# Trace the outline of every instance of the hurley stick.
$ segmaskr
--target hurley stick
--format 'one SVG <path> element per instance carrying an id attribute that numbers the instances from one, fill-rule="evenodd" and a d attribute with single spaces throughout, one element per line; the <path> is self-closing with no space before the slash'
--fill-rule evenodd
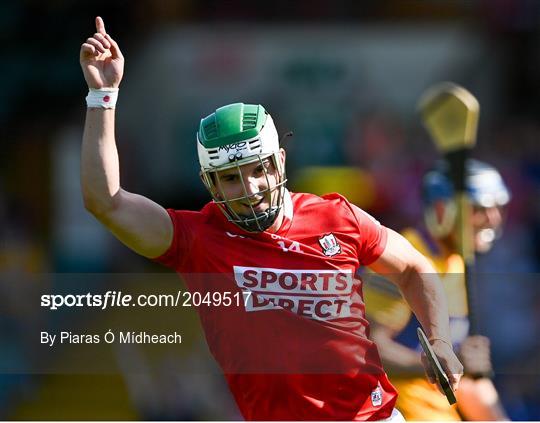
<path id="1" fill-rule="evenodd" d="M 455 200 L 457 208 L 457 230 L 458 252 L 463 258 L 465 265 L 465 280 L 467 291 L 467 301 L 471 335 L 478 334 L 478 323 L 476 318 L 475 295 L 475 283 L 472 277 L 475 261 L 471 219 L 471 207 L 466 187 L 466 177 L 465 164 L 471 149 L 475 146 L 479 114 L 479 104 L 477 100 L 469 91 L 458 85 L 449 82 L 445 82 L 429 88 L 419 101 L 419 107 L 422 117 L 423 123 L 440 152 L 444 155 L 450 166 L 450 176 L 455 189 Z"/>

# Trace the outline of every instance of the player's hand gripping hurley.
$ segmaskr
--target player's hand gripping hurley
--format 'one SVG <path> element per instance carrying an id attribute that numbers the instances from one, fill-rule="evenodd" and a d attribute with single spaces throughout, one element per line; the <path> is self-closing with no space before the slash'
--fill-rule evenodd
<path id="1" fill-rule="evenodd" d="M 444 371 L 428 340 L 426 336 L 421 328 L 417 328 L 417 334 L 425 356 L 432 370 L 431 374 L 436 380 L 440 388 L 445 395 L 450 405 L 456 403 L 456 398 L 451 384 L 447 375 Z"/>

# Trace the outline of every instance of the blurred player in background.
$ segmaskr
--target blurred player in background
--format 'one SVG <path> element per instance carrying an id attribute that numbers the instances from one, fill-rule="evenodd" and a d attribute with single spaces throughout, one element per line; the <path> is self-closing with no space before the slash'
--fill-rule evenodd
<path id="1" fill-rule="evenodd" d="M 364 289 L 367 316 L 371 324 L 371 337 L 379 346 L 381 357 L 393 383 L 399 391 L 397 406 L 407 420 L 508 420 L 500 404 L 498 395 L 490 379 L 486 377 L 476 378 L 464 377 L 457 393 L 458 404 L 451 407 L 443 396 L 425 381 L 419 353 L 420 348 L 415 331 L 418 323 L 397 290 L 385 281 L 373 280 Z M 482 336 L 468 336 L 466 289 L 463 276 L 464 268 L 463 260 L 456 252 L 455 226 L 456 210 L 453 201 L 453 187 L 448 175 L 448 164 L 441 160 L 434 168 L 425 174 L 422 183 L 422 192 L 424 207 L 425 229 L 406 229 L 403 234 L 419 251 L 429 258 L 441 277 L 448 300 L 452 341 L 464 366 L 465 374 L 490 374 L 491 368 L 489 340 Z M 510 199 L 510 194 L 500 174 L 493 166 L 470 158 L 466 163 L 467 187 L 472 205 L 472 220 L 475 251 L 479 254 L 487 253 L 501 233 L 506 207 Z"/>
<path id="2" fill-rule="evenodd" d="M 361 265 L 385 274 L 397 284 L 418 317 L 454 388 L 458 385 L 463 368 L 451 348 L 446 300 L 439 281 L 433 278 L 434 270 L 427 260 L 398 234 L 386 227 L 336 193 L 321 198 L 310 194 L 291 193 L 285 187 L 285 152 L 279 145 L 278 135 L 272 119 L 262 106 L 236 103 L 222 107 L 201 120 L 197 138 L 201 179 L 214 199 L 199 212 L 167 210 L 145 197 L 121 189 L 114 131 L 115 103 L 123 73 L 124 59 L 116 42 L 107 33 L 100 17 L 95 19 L 97 32 L 81 45 L 80 62 L 89 90 L 82 149 L 81 178 L 84 202 L 88 210 L 122 242 L 137 253 L 171 267 L 182 275 L 191 291 L 214 300 L 216 292 L 224 303 L 202 305 L 197 308 L 210 350 L 225 374 L 229 386 L 244 417 L 250 420 L 374 420 L 403 418 L 394 408 L 396 393 L 382 368 L 376 346 L 366 336 L 368 329 L 356 271 Z M 236 307 L 224 302 L 239 293 L 243 301 Z"/>

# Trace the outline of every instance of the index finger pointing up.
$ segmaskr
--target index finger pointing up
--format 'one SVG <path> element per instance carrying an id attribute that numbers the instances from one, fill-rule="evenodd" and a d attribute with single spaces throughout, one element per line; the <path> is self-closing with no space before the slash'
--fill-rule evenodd
<path id="1" fill-rule="evenodd" d="M 96 26 L 96 30 L 97 32 L 102 34 L 106 34 L 106 32 L 104 22 L 102 18 L 98 16 L 97 16 L 95 20 Z"/>

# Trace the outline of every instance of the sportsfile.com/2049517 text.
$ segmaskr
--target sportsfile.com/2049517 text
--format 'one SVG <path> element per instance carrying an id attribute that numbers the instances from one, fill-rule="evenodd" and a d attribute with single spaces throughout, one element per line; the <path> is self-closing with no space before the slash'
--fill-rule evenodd
<path id="1" fill-rule="evenodd" d="M 52 310 L 56 310 L 63 307 L 95 307 L 104 310 L 109 307 L 193 307 L 207 306 L 222 307 L 238 307 L 246 304 L 252 294 L 250 291 L 224 292 L 207 292 L 203 294 L 199 292 L 179 291 L 175 294 L 141 294 L 137 295 L 125 294 L 120 291 L 108 291 L 103 294 L 94 294 L 90 293 L 82 294 L 45 294 L 41 295 L 40 306 Z"/>

